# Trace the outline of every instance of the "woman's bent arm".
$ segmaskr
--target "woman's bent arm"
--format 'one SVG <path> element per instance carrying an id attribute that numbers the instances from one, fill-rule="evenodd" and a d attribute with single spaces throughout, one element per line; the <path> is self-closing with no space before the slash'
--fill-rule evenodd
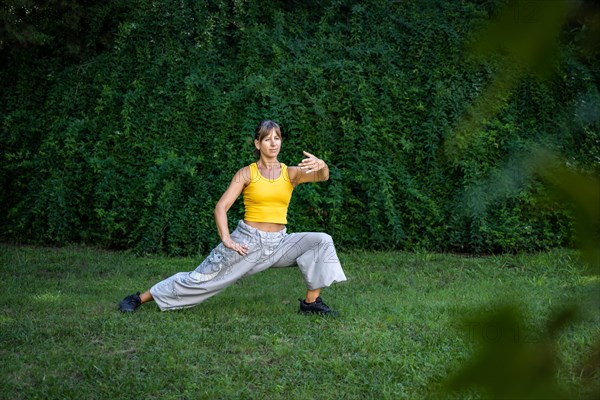
<path id="1" fill-rule="evenodd" d="M 299 163 L 297 167 L 291 167 L 288 169 L 290 174 L 290 179 L 293 183 L 296 186 L 302 183 L 311 182 L 317 182 L 329 180 L 329 168 L 325 161 L 320 159 L 313 155 L 305 151 L 304 152 L 303 152 L 306 158 Z"/>
<path id="2" fill-rule="evenodd" d="M 214 214 L 215 218 L 215 223 L 221 240 L 225 246 L 236 251 L 240 254 L 245 255 L 247 251 L 246 247 L 235 242 L 231 239 L 228 225 L 227 212 L 242 192 L 249 181 L 250 172 L 248 167 L 244 167 L 235 174 L 229 186 L 215 206 Z"/>

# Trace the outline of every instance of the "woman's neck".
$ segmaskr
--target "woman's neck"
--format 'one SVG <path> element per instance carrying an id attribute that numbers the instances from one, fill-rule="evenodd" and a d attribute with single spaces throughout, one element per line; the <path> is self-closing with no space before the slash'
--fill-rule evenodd
<path id="1" fill-rule="evenodd" d="M 275 158 L 276 159 L 271 159 L 267 160 L 262 158 L 256 162 L 257 166 L 261 168 L 272 169 L 278 166 L 279 166 L 279 161 Z"/>

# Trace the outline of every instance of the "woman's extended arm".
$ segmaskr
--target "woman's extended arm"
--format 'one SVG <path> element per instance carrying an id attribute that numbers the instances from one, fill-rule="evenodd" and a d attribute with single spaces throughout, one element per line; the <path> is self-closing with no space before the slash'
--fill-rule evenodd
<path id="1" fill-rule="evenodd" d="M 290 179 L 295 186 L 307 182 L 317 182 L 329 180 L 329 169 L 326 162 L 307 152 L 303 150 L 303 152 L 306 157 L 299 163 L 297 167 L 290 167 L 289 169 Z"/>
<path id="2" fill-rule="evenodd" d="M 249 181 L 250 174 L 249 167 L 244 167 L 235 174 L 229 186 L 217 203 L 214 210 L 215 222 L 219 235 L 225 247 L 229 248 L 236 251 L 241 255 L 247 254 L 248 248 L 232 240 L 230 235 L 227 216 L 227 212 L 242 192 Z"/>

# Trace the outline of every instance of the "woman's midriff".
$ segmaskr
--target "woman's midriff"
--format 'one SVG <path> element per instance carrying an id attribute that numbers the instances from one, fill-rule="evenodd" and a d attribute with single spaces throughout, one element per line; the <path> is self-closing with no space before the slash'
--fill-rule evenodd
<path id="1" fill-rule="evenodd" d="M 278 232 L 282 230 L 285 226 L 284 224 L 269 223 L 263 222 L 253 222 L 244 220 L 244 223 L 261 231 L 270 232 Z"/>

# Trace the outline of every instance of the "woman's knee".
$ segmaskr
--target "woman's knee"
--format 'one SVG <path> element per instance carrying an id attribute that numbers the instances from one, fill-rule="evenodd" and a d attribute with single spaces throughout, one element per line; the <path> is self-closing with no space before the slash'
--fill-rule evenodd
<path id="1" fill-rule="evenodd" d="M 332 238 L 329 234 L 321 232 L 316 232 L 315 234 L 319 243 L 328 244 L 333 243 L 333 239 Z"/>
<path id="2" fill-rule="evenodd" d="M 333 241 L 332 237 L 328 234 L 318 232 L 314 239 L 314 247 L 312 248 L 313 252 L 321 255 L 328 254 L 333 251 L 334 247 Z"/>

